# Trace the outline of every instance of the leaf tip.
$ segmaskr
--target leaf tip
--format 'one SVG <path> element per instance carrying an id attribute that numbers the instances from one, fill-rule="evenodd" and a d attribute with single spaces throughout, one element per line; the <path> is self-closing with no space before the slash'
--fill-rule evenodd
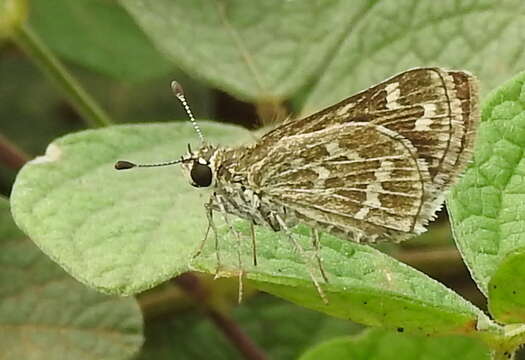
<path id="1" fill-rule="evenodd" d="M 52 162 L 57 161 L 61 156 L 61 150 L 56 144 L 52 143 L 50 144 L 49 144 L 44 155 L 36 157 L 36 158 L 30 161 L 31 164 L 38 164 Z"/>

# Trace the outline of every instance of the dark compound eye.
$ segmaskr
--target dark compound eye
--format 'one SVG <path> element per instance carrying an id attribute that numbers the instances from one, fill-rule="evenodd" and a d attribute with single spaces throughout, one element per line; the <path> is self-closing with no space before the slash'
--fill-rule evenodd
<path id="1" fill-rule="evenodd" d="M 206 187 L 211 185 L 212 181 L 212 171 L 210 167 L 206 164 L 202 164 L 195 160 L 191 169 L 190 175 L 193 181 L 193 185 L 197 187 Z"/>

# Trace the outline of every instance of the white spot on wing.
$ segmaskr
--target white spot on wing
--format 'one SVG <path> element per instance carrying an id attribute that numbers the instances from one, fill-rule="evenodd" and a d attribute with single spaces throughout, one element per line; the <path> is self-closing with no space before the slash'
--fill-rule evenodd
<path id="1" fill-rule="evenodd" d="M 389 109 L 395 109 L 401 107 L 401 106 L 397 101 L 400 97 L 400 92 L 399 85 L 397 82 L 389 84 L 385 87 L 386 94 L 387 92 L 386 99 L 387 102 L 386 107 Z"/>
<path id="2" fill-rule="evenodd" d="M 317 167 L 314 169 L 318 174 L 318 179 L 326 179 L 330 177 L 331 173 L 330 171 L 323 167 Z"/>
<path id="3" fill-rule="evenodd" d="M 436 104 L 430 103 L 425 103 L 427 104 L 423 104 L 424 110 L 424 117 L 432 117 L 436 115 L 436 111 L 437 107 Z"/>
<path id="4" fill-rule="evenodd" d="M 429 131 L 431 130 L 430 126 L 433 122 L 433 120 L 429 118 L 424 118 L 424 117 L 417 120 L 416 120 L 414 129 L 417 131 Z"/>
<path id="5" fill-rule="evenodd" d="M 366 218 L 369 212 L 370 208 L 365 206 L 361 208 L 357 213 L 353 215 L 353 217 L 359 220 L 362 220 Z"/>
<path id="6" fill-rule="evenodd" d="M 432 117 L 436 116 L 436 105 L 431 103 L 427 103 L 422 105 L 424 109 L 424 113 L 423 115 L 420 119 L 416 120 L 414 129 L 417 131 L 429 131 L 431 130 L 430 126 L 433 122 Z"/>
<path id="7" fill-rule="evenodd" d="M 380 183 L 376 183 L 368 185 L 366 193 L 366 199 L 364 203 L 365 205 L 376 208 L 380 208 L 381 206 L 381 202 L 379 199 L 379 194 L 383 189 Z"/>
<path id="8" fill-rule="evenodd" d="M 355 105 L 355 103 L 349 103 L 340 108 L 336 111 L 336 115 L 341 116 L 342 116 L 348 113 Z"/>
<path id="9" fill-rule="evenodd" d="M 52 143 L 51 142 L 46 149 L 46 151 L 45 155 L 39 156 L 29 162 L 29 163 L 34 164 L 38 164 L 52 162 L 59 160 L 61 155 L 61 149 L 56 145 Z"/>
<path id="10" fill-rule="evenodd" d="M 340 147 L 338 143 L 339 142 L 333 141 L 329 143 L 325 146 L 325 147 L 328 153 L 332 156 L 334 156 L 341 153 L 343 151 Z"/>
<path id="11" fill-rule="evenodd" d="M 374 208 L 380 208 L 382 204 L 379 198 L 379 194 L 385 191 L 382 186 L 382 182 L 387 181 L 392 178 L 391 177 L 394 163 L 388 160 L 383 160 L 380 165 L 380 166 L 374 173 L 375 178 L 376 180 L 368 185 L 366 189 L 366 199 L 364 202 L 365 208 L 369 207 Z M 363 208 L 357 213 L 359 214 Z M 368 213 L 368 210 L 365 212 Z"/>

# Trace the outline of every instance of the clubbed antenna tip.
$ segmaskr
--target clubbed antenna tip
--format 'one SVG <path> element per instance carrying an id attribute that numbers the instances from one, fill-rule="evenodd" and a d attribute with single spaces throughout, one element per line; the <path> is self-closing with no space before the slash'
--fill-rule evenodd
<path id="1" fill-rule="evenodd" d="M 176 97 L 182 96 L 183 98 L 184 96 L 184 92 L 182 87 L 177 81 L 173 80 L 171 83 L 171 86 L 172 90 Z"/>
<path id="2" fill-rule="evenodd" d="M 201 131 L 196 121 L 186 100 L 182 86 L 176 81 L 171 81 L 171 88 L 174 94 L 183 106 L 195 131 L 196 131 L 202 143 L 205 143 L 205 140 Z"/>
<path id="3" fill-rule="evenodd" d="M 123 170 L 130 169 L 136 167 L 136 164 L 133 163 L 128 161 L 117 161 L 114 166 L 116 170 Z"/>

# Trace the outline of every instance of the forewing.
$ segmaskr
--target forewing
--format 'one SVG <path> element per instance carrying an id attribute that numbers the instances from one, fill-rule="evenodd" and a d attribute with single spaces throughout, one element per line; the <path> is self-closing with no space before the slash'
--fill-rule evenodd
<path id="1" fill-rule="evenodd" d="M 265 200 L 280 204 L 293 211 L 300 221 L 352 239 L 373 241 L 380 235 L 390 237 L 422 232 L 426 223 L 437 209 L 431 209 L 424 204 L 434 191 L 425 162 L 418 159 L 415 148 L 405 139 L 384 127 L 362 122 L 350 122 L 303 134 L 282 137 L 262 159 L 245 159 L 251 166 L 247 169 L 249 183 Z M 261 153 L 255 148 L 253 154 Z"/>
<path id="2" fill-rule="evenodd" d="M 332 126 L 352 122 L 369 122 L 383 126 L 397 133 L 409 141 L 417 151 L 417 156 L 426 161 L 432 181 L 437 190 L 446 190 L 466 165 L 472 145 L 474 132 L 479 119 L 478 102 L 478 88 L 476 79 L 468 73 L 459 71 L 448 71 L 438 68 L 419 68 L 404 72 L 306 118 L 290 121 L 275 129 L 262 138 L 260 144 L 269 147 L 284 136 L 313 133 Z"/>

